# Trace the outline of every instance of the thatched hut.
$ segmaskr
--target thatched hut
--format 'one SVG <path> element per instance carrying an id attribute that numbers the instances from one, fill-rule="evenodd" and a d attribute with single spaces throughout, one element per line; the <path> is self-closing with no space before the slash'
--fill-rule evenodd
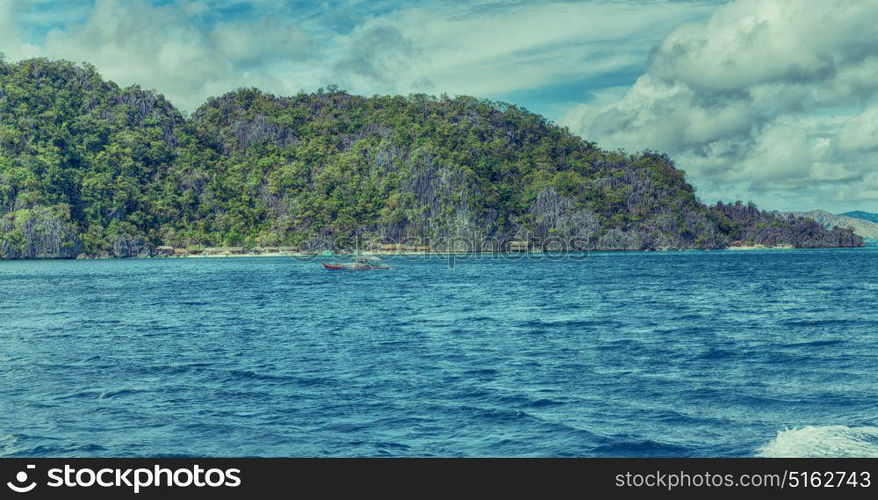
<path id="1" fill-rule="evenodd" d="M 512 240 L 507 243 L 507 250 L 514 252 L 524 252 L 528 251 L 530 247 L 530 243 L 527 241 L 516 240 Z"/>

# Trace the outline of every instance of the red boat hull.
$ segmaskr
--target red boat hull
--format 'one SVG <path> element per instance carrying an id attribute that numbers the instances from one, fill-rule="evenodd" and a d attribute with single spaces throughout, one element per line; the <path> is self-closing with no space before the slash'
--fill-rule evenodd
<path id="1" fill-rule="evenodd" d="M 332 264 L 322 263 L 323 267 L 328 270 L 362 271 L 373 270 L 386 270 L 391 268 L 387 265 L 374 265 L 360 264 L 356 265 L 348 264 Z"/>

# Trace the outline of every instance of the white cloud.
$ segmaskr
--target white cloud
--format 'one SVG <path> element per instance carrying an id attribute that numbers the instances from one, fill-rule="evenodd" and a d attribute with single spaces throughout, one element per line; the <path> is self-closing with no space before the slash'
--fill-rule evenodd
<path id="1" fill-rule="evenodd" d="M 242 86 L 257 86 L 273 92 L 289 94 L 334 83 L 360 94 L 420 92 L 498 96 L 543 86 L 604 76 L 623 70 L 630 73 L 644 67 L 649 48 L 681 22 L 706 17 L 713 6 L 708 3 L 664 0 L 509 2 L 505 1 L 405 3 L 350 2 L 316 7 L 302 4 L 298 11 L 281 1 L 179 0 L 155 4 L 144 0 L 95 0 L 93 7 L 87 2 L 40 0 L 16 4 L 18 19 L 12 22 L 13 2 L 0 0 L 0 22 L 10 26 L 0 32 L 0 40 L 11 58 L 41 56 L 91 62 L 107 77 L 124 85 L 136 83 L 164 92 L 180 108 L 191 110 L 208 97 Z M 52 25 L 53 29 L 36 45 L 24 47 L 20 28 L 25 18 L 28 28 Z M 230 16 L 222 12 L 245 6 L 246 15 Z"/>
<path id="2" fill-rule="evenodd" d="M 653 52 L 647 73 L 640 77 L 623 98 L 578 122 L 583 135 L 606 146 L 632 149 L 657 148 L 671 153 L 709 202 L 733 193 L 772 209 L 817 208 L 829 200 L 826 208 L 846 208 L 838 193 L 850 196 L 878 189 L 873 172 L 878 162 L 878 106 L 875 101 L 878 85 L 878 1 L 735 0 L 718 9 L 707 22 L 683 25 L 665 38 Z"/>
<path id="3" fill-rule="evenodd" d="M 92 63 L 107 77 L 125 85 L 136 83 L 161 91 L 182 108 L 191 110 L 209 96 L 219 94 L 240 86 L 258 86 L 273 91 L 286 91 L 298 82 L 285 82 L 272 67 L 280 60 L 302 65 L 308 58 L 309 37 L 302 30 L 282 21 L 264 19 L 232 25 L 222 23 L 211 25 L 198 22 L 197 16 L 204 11 L 197 4 L 154 6 L 142 1 L 97 0 L 93 10 L 83 23 L 72 23 L 49 32 L 40 51 L 42 55 Z"/>
<path id="4" fill-rule="evenodd" d="M 873 107 L 847 120 L 841 127 L 838 134 L 838 146 L 844 152 L 873 152 L 878 149 L 878 107 Z"/>
<path id="5" fill-rule="evenodd" d="M 426 90 L 487 96 L 534 88 L 563 81 L 607 74 L 622 69 L 641 66 L 649 49 L 654 42 L 681 22 L 706 16 L 713 6 L 698 3 L 672 2 L 601 2 L 578 3 L 558 2 L 551 3 L 519 4 L 504 7 L 480 5 L 467 8 L 454 8 L 450 6 L 418 6 L 401 9 L 386 15 L 367 19 L 348 35 L 339 38 L 336 54 L 341 63 L 335 76 L 365 92 L 413 92 Z M 373 60 L 363 53 L 374 53 Z"/>
<path id="6" fill-rule="evenodd" d="M 22 41 L 19 32 L 14 0 L 0 0 L 0 52 L 6 57 L 12 59 L 27 57 L 34 53 L 34 48 L 29 46 Z"/>

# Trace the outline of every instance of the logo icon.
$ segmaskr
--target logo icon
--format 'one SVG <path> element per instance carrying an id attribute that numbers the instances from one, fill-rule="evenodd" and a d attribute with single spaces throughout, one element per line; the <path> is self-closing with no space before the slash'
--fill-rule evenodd
<path id="1" fill-rule="evenodd" d="M 37 485 L 36 481 L 29 484 L 25 485 L 23 484 L 28 481 L 28 473 L 25 471 L 19 471 L 15 477 L 15 482 L 7 482 L 7 486 L 13 491 L 17 493 L 26 493 L 32 491 Z M 25 469 L 31 470 L 36 468 L 37 466 L 28 464 Z"/>

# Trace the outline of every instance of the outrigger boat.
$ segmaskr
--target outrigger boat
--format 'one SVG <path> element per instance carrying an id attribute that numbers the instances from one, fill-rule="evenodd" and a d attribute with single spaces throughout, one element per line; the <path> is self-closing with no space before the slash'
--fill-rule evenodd
<path id="1" fill-rule="evenodd" d="M 376 270 L 388 270 L 391 268 L 389 265 L 383 264 L 375 258 L 358 258 L 352 262 L 336 263 L 322 263 L 323 267 L 328 270 L 348 270 L 353 271 Z"/>

